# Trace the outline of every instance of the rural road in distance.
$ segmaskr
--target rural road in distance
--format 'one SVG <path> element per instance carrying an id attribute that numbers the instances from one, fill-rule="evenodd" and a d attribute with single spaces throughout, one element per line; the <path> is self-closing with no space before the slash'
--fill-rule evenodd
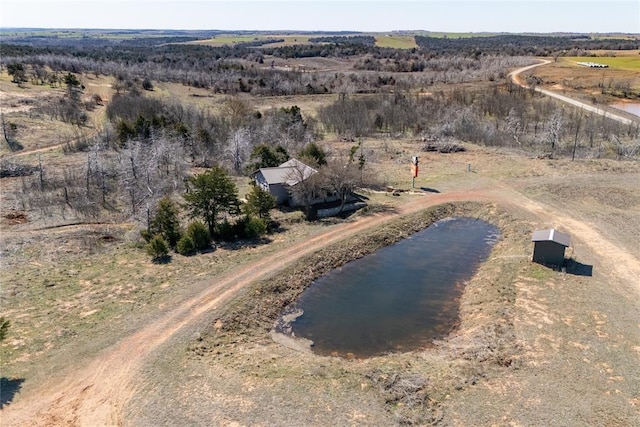
<path id="1" fill-rule="evenodd" d="M 632 119 L 628 118 L 606 109 L 598 107 L 588 103 L 572 98 L 568 97 L 546 89 L 535 87 L 534 90 L 547 96 L 555 98 L 563 102 L 603 116 L 627 125 L 631 125 L 637 122 Z M 512 80 L 513 82 L 522 87 L 529 89 L 527 85 L 520 80 L 520 74 L 537 67 L 551 63 L 551 60 L 540 60 L 542 62 L 515 70 L 508 75 Z"/>

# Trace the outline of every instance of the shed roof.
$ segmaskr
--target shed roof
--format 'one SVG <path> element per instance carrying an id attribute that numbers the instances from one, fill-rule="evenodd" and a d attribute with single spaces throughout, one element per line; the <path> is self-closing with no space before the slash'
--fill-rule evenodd
<path id="1" fill-rule="evenodd" d="M 556 243 L 560 244 L 566 247 L 570 246 L 570 235 L 560 232 L 554 229 L 549 229 L 545 230 L 538 230 L 534 231 L 532 238 L 532 242 L 547 241 L 552 241 Z"/>
<path id="2" fill-rule="evenodd" d="M 289 185 L 294 185 L 304 179 L 306 179 L 317 172 L 316 170 L 305 164 L 295 159 L 290 159 L 290 160 L 282 164 L 278 167 L 262 168 L 259 169 L 268 184 L 280 184 L 285 183 Z"/>

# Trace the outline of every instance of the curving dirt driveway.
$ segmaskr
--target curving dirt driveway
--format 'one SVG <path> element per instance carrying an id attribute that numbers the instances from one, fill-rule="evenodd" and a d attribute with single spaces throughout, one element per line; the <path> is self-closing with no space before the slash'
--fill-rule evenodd
<path id="1" fill-rule="evenodd" d="M 296 260 L 321 248 L 353 235 L 363 230 L 380 225 L 400 215 L 416 212 L 428 206 L 453 201 L 472 200 L 482 198 L 481 194 L 461 192 L 420 198 L 400 208 L 396 214 L 378 214 L 350 223 L 341 224 L 306 241 L 294 245 L 284 251 L 229 272 L 225 276 L 215 280 L 208 289 L 195 297 L 177 304 L 175 308 L 156 321 L 107 350 L 86 366 L 66 376 L 67 380 L 62 383 L 45 385 L 31 396 L 26 396 L 2 411 L 2 426 L 34 425 L 121 425 L 123 407 L 135 391 L 135 376 L 143 361 L 157 348 L 186 325 L 194 321 L 203 313 L 216 308 L 227 302 L 242 288 L 281 269 Z"/>
<path id="2" fill-rule="evenodd" d="M 627 125 L 635 123 L 635 121 L 631 119 L 615 113 L 608 109 L 597 106 L 559 94 L 550 90 L 544 89 L 539 87 L 535 87 L 534 90 L 547 96 L 552 97 L 566 103 L 603 116 Z M 529 88 L 520 78 L 520 74 L 537 67 L 551 63 L 551 60 L 541 60 L 540 63 L 521 68 L 509 73 L 509 75 L 513 82 L 524 88 Z"/>
<path id="3" fill-rule="evenodd" d="M 580 236 L 601 259 L 614 267 L 614 273 L 635 292 L 640 296 L 640 285 L 636 280 L 640 275 L 640 263 L 638 259 L 603 236 L 586 224 L 536 203 L 504 184 L 494 182 L 477 190 L 419 196 L 392 213 L 377 214 L 348 223 L 338 225 L 310 239 L 296 244 L 281 252 L 228 272 L 224 277 L 214 279 L 205 291 L 195 297 L 181 302 L 157 320 L 103 352 L 87 365 L 74 372 L 70 371 L 63 383 L 46 384 L 31 395 L 24 397 L 1 411 L 2 426 L 39 425 L 123 425 L 123 409 L 135 392 L 139 370 L 152 352 L 174 335 L 182 332 L 185 326 L 195 321 L 204 313 L 223 306 L 243 288 L 256 281 L 277 271 L 304 256 L 367 229 L 380 226 L 396 217 L 417 212 L 430 206 L 453 201 L 484 201 L 510 205 L 532 213 L 539 217 L 563 223 L 567 231 Z"/>

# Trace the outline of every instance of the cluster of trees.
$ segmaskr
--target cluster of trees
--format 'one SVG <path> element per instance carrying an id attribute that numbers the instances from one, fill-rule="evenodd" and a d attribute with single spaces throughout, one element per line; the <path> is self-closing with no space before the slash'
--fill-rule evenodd
<path id="1" fill-rule="evenodd" d="M 59 211 L 63 217 L 71 215 L 94 219 L 114 216 L 120 219 L 126 218 L 135 219 L 143 223 L 149 219 L 149 213 L 162 197 L 187 190 L 189 183 L 187 170 L 190 166 L 207 167 L 225 165 L 228 171 L 237 175 L 247 174 L 262 166 L 277 166 L 289 158 L 289 153 L 303 154 L 309 151 L 312 158 L 318 134 L 314 120 L 305 119 L 299 107 L 295 106 L 271 110 L 261 114 L 239 99 L 231 98 L 225 103 L 221 113 L 215 114 L 170 101 L 164 102 L 144 95 L 143 90 L 129 89 L 115 95 L 105 111 L 109 121 L 96 135 L 89 138 L 81 138 L 63 147 L 66 154 L 86 152 L 86 161 L 71 170 L 60 170 L 41 163 L 22 176 L 22 191 L 16 203 L 23 208 L 38 211 L 44 216 L 50 215 L 52 210 Z M 76 89 L 77 81 L 69 83 L 69 92 Z M 255 222 L 250 222 L 248 226 L 255 226 Z"/>
<path id="2" fill-rule="evenodd" d="M 240 47 L 244 48 L 264 46 L 265 45 L 285 42 L 285 39 L 281 38 L 268 38 L 266 39 L 256 39 L 252 41 L 248 42 L 244 42 L 238 43 L 237 42 L 236 47 Z"/>
<path id="3" fill-rule="evenodd" d="M 437 83 L 458 83 L 482 80 L 495 80 L 504 76 L 504 70 L 533 63 L 532 58 L 497 56 L 482 56 L 478 59 L 455 56 L 430 59 L 426 54 L 389 49 L 389 55 L 367 55 L 356 61 L 355 68 L 379 71 L 387 74 L 318 72 L 304 73 L 267 68 L 250 67 L 227 60 L 217 60 L 210 58 L 189 61 L 166 59 L 159 63 L 147 61 L 143 58 L 139 60 L 107 61 L 59 55 L 38 55 L 26 57 L 0 58 L 0 65 L 18 63 L 25 69 L 26 80 L 36 84 L 50 84 L 54 86 L 61 82 L 65 72 L 110 75 L 116 77 L 116 88 L 127 91 L 133 87 L 140 87 L 140 82 L 169 81 L 195 87 L 206 88 L 216 93 L 235 94 L 239 92 L 270 96 L 339 93 L 370 93 L 387 92 L 396 87 L 403 89 L 432 86 Z M 257 51 L 252 51 L 252 55 L 258 55 Z M 418 75 L 410 71 L 421 71 Z"/>
<path id="4" fill-rule="evenodd" d="M 429 97 L 397 92 L 389 95 L 343 96 L 336 102 L 321 109 L 318 116 L 324 127 L 347 137 L 364 137 L 381 133 L 398 135 L 409 134 L 430 139 L 444 139 L 451 138 L 486 145 L 530 147 L 557 153 L 569 153 L 578 147 L 580 154 L 601 155 L 604 146 L 624 138 L 637 139 L 640 135 L 640 127 L 631 125 L 623 125 L 598 115 L 591 115 L 572 108 L 562 107 L 555 102 L 532 91 L 510 84 L 495 84 L 491 90 L 475 91 L 456 89 L 449 93 L 438 92 Z"/>
<path id="5" fill-rule="evenodd" d="M 254 146 L 267 143 L 280 146 L 291 152 L 296 152 L 306 145 L 320 138 L 319 130 L 314 119 L 305 119 L 302 115 L 299 107 L 295 106 L 269 110 L 263 114 L 253 109 L 247 102 L 234 98 L 228 99 L 219 115 L 192 108 L 173 102 L 165 102 L 144 96 L 139 93 L 129 92 L 115 96 L 107 108 L 107 114 L 114 130 L 115 142 L 119 147 L 131 140 L 148 140 L 152 135 L 161 133 L 166 136 L 179 140 L 193 165 L 208 167 L 224 161 L 232 166 L 235 173 L 241 174 L 250 162 L 249 157 Z"/>
<path id="6" fill-rule="evenodd" d="M 188 167 L 182 144 L 177 139 L 158 134 L 145 141 L 131 141 L 124 146 L 116 149 L 105 144 L 111 137 L 107 129 L 98 135 L 79 144 L 86 151 L 86 160 L 73 168 L 63 169 L 52 167 L 42 162 L 33 170 L 31 175 L 21 177 L 22 187 L 15 203 L 22 209 L 40 212 L 44 218 L 56 212 L 64 218 L 68 216 L 81 218 L 104 219 L 112 217 L 117 220 L 134 219 L 144 223 L 149 207 L 153 206 L 165 195 L 183 191 Z M 67 153 L 75 151 L 68 148 Z"/>
<path id="7" fill-rule="evenodd" d="M 243 204 L 239 201 L 236 185 L 221 167 L 214 167 L 204 172 L 188 178 L 187 190 L 183 195 L 185 202 L 183 206 L 190 218 L 195 219 L 184 231 L 180 224 L 180 207 L 168 197 L 162 198 L 158 203 L 155 214 L 148 222 L 148 228 L 141 233 L 147 243 L 147 251 L 156 261 L 163 260 L 168 254 L 170 249 L 187 256 L 210 247 L 212 238 L 224 240 L 234 240 L 240 238 L 257 238 L 267 233 L 270 226 L 270 210 L 275 207 L 276 198 L 254 185 Z"/>
<path id="8" fill-rule="evenodd" d="M 237 46 L 216 47 L 178 44 L 157 44 L 151 48 L 135 39 L 108 49 L 74 45 L 50 48 L 39 48 L 11 44 L 3 45 L 3 56 L 0 60 L 0 66 L 18 64 L 22 67 L 25 81 L 53 84 L 59 82 L 60 73 L 90 73 L 113 76 L 120 80 L 172 81 L 195 87 L 207 88 L 218 93 L 234 94 L 240 92 L 270 96 L 318 93 L 363 93 L 380 91 L 382 86 L 373 78 L 337 73 L 300 73 L 250 65 L 264 62 L 266 55 L 285 58 L 296 57 L 331 57 L 360 56 L 355 69 L 408 73 L 414 72 L 431 73 L 420 77 L 394 76 L 397 81 L 404 81 L 406 85 L 428 85 L 440 81 L 471 81 L 497 75 L 506 68 L 504 55 L 476 51 L 473 55 L 462 54 L 453 50 L 444 55 L 431 50 L 404 50 L 372 47 L 372 36 L 330 37 L 335 42 L 330 43 L 261 48 Z"/>

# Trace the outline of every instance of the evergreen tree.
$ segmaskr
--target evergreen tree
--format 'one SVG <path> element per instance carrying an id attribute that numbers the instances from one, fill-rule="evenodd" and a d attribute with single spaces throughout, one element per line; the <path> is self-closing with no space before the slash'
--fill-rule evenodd
<path id="1" fill-rule="evenodd" d="M 157 262 L 168 256 L 169 248 L 166 242 L 161 235 L 155 235 L 149 242 L 146 247 L 148 255 L 152 256 L 154 262 Z"/>
<path id="2" fill-rule="evenodd" d="M 179 219 L 178 218 L 178 209 L 175 203 L 167 197 L 165 197 L 159 201 L 156 214 L 149 226 L 149 230 L 152 235 L 157 234 L 161 235 L 169 245 L 174 250 L 181 236 Z"/>
<path id="3" fill-rule="evenodd" d="M 253 185 L 250 192 L 246 196 L 246 202 L 243 206 L 243 211 L 248 215 L 254 215 L 262 219 L 270 219 L 269 211 L 276 206 L 276 199 L 273 195 L 257 186 L 258 185 Z"/>
<path id="4" fill-rule="evenodd" d="M 5 339 L 10 325 L 10 321 L 5 319 L 4 317 L 0 317 L 0 342 L 4 341 L 4 339 Z"/>
<path id="5" fill-rule="evenodd" d="M 211 235 L 214 235 L 218 218 L 222 213 L 237 214 L 239 210 L 240 203 L 238 197 L 236 186 L 223 169 L 216 166 L 203 173 L 194 176 L 188 179 L 189 191 L 183 196 L 187 203 L 186 205 L 190 212 L 191 217 L 196 218 L 202 218 L 207 225 Z"/>
<path id="6" fill-rule="evenodd" d="M 327 164 L 325 151 L 319 146 L 315 143 L 309 143 L 301 150 L 299 154 L 302 159 L 309 161 L 315 165 L 313 166 L 322 166 Z"/>

